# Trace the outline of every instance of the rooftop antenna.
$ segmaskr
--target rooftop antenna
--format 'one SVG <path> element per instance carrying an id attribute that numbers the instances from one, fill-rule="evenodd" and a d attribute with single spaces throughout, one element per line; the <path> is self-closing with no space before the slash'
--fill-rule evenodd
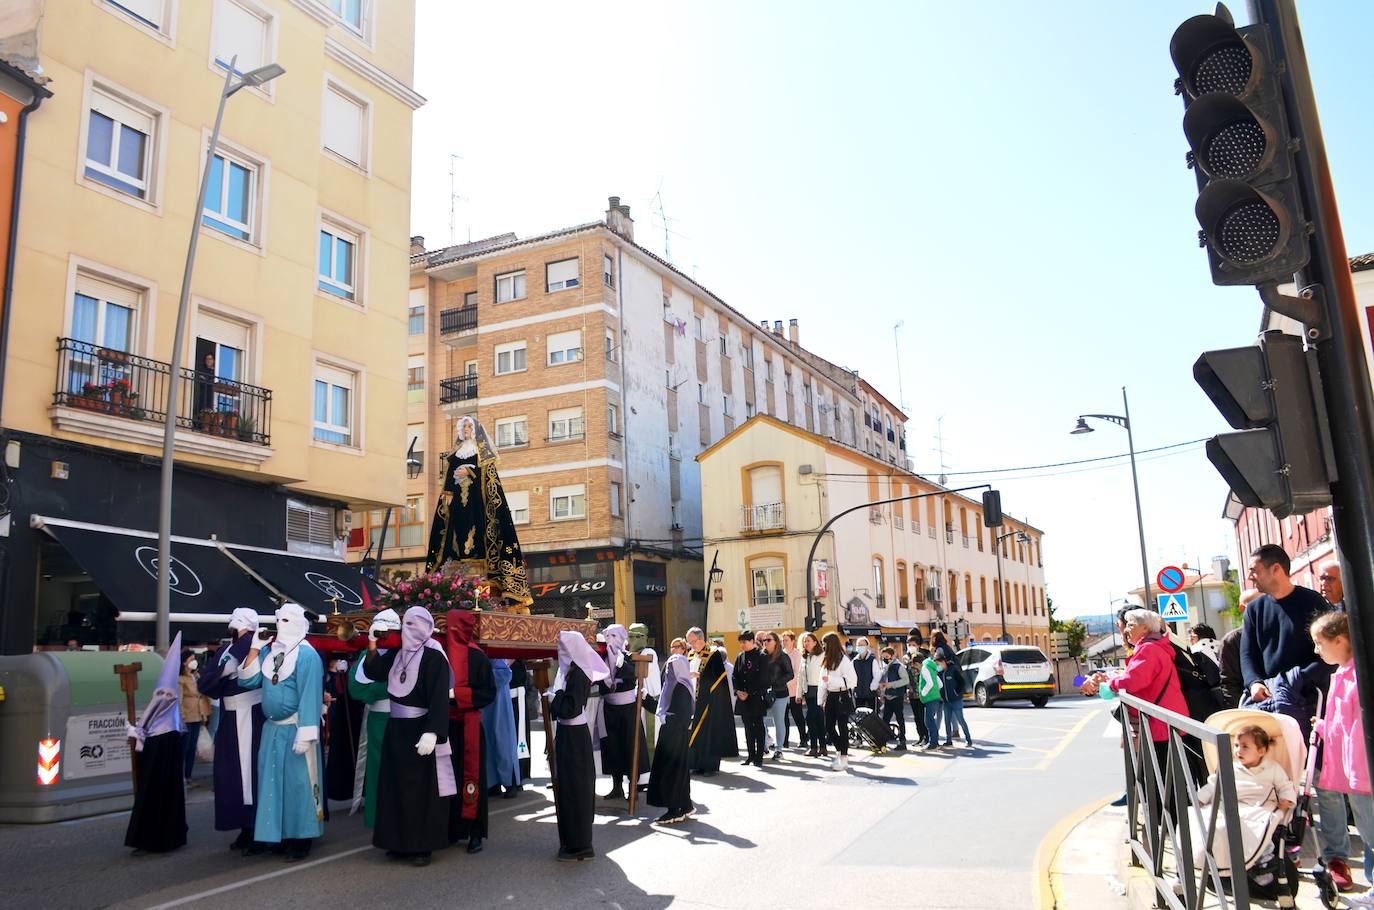
<path id="1" fill-rule="evenodd" d="M 938 481 L 941 486 L 947 486 L 947 479 L 945 459 L 945 454 L 943 446 L 942 424 L 944 415 L 940 415 L 937 419 L 937 431 L 936 435 L 937 449 L 940 471 Z"/>
<path id="2" fill-rule="evenodd" d="M 894 340 L 894 344 L 896 351 L 896 357 L 897 375 L 899 390 L 899 399 L 903 413 L 907 411 L 907 404 L 904 395 L 900 363 L 901 359 L 900 346 L 900 342 L 898 333 L 900 328 L 904 325 L 904 320 L 900 320 L 893 326 Z"/>
<path id="3" fill-rule="evenodd" d="M 659 217 L 663 224 L 664 242 L 664 258 L 671 262 L 672 259 L 669 236 L 670 234 L 668 220 L 665 212 L 661 195 L 661 181 L 652 202 L 653 206 L 653 212 Z"/>
<path id="4" fill-rule="evenodd" d="M 451 152 L 450 156 L 450 209 L 449 216 L 450 238 L 450 245 L 456 244 L 456 200 L 467 198 L 458 195 L 456 191 L 456 181 L 455 162 L 465 160 L 460 156 Z M 469 224 L 467 230 L 467 241 L 471 243 L 471 230 Z"/>

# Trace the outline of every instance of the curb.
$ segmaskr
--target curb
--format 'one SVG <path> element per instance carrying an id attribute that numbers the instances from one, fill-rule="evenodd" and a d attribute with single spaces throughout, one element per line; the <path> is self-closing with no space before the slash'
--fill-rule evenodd
<path id="1" fill-rule="evenodd" d="M 1034 888 L 1035 910 L 1054 910 L 1056 903 L 1052 881 L 1055 860 L 1062 845 L 1074 828 L 1111 802 L 1114 797 L 1106 796 L 1078 808 L 1057 822 L 1042 840 L 1037 850 L 1032 870 Z"/>

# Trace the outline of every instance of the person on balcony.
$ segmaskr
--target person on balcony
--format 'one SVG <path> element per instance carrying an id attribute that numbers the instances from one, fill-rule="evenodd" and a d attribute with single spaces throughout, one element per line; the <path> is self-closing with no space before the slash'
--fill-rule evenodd
<path id="1" fill-rule="evenodd" d="M 208 430 L 208 413 L 215 410 L 214 386 L 216 382 L 216 362 L 214 353 L 206 353 L 196 368 L 193 390 L 194 413 L 197 427 L 202 430 Z"/>

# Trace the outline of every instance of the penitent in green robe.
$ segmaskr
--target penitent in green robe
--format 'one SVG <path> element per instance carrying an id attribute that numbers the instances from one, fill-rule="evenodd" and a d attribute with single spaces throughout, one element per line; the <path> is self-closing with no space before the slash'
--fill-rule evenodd
<path id="1" fill-rule="evenodd" d="M 348 674 L 348 687 L 350 696 L 366 705 L 365 738 L 359 752 L 359 761 L 365 761 L 364 789 L 362 793 L 365 825 L 370 828 L 374 827 L 376 811 L 376 797 L 382 752 L 382 744 L 390 713 L 390 703 L 386 678 L 373 682 L 362 672 L 362 662 L 367 653 L 363 651 L 350 668 Z M 355 805 L 358 796 L 355 792 Z"/>

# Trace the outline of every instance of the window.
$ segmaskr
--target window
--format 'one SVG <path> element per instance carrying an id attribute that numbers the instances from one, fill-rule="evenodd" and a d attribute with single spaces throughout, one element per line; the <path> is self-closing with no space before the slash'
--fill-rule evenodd
<path id="1" fill-rule="evenodd" d="M 729 417 L 733 416 L 731 396 L 727 395 L 723 395 L 723 412 L 726 417 Z"/>
<path id="2" fill-rule="evenodd" d="M 546 264 L 546 292 L 551 293 L 566 289 L 574 288 L 579 286 L 579 263 L 577 258 Z"/>
<path id="3" fill-rule="evenodd" d="M 474 291 L 464 293 L 463 306 L 464 308 L 471 307 L 476 307 L 478 302 L 478 292 Z"/>
<path id="4" fill-rule="evenodd" d="M 203 224 L 236 239 L 254 242 L 256 211 L 258 207 L 259 169 L 257 165 L 219 148 L 211 160 L 210 170 L 202 219 Z"/>
<path id="5" fill-rule="evenodd" d="M 327 0 L 327 4 L 331 12 L 343 24 L 353 31 L 361 35 L 363 31 L 363 0 Z"/>
<path id="6" fill-rule="evenodd" d="M 525 272 L 522 270 L 495 276 L 496 303 L 501 303 L 526 298 L 526 285 Z"/>
<path id="7" fill-rule="evenodd" d="M 773 381 L 773 360 L 765 358 L 765 377 L 766 381 L 771 382 Z"/>
<path id="8" fill-rule="evenodd" d="M 495 346 L 495 375 L 503 375 L 526 370 L 527 366 L 526 354 L 527 350 L 526 342 L 522 341 Z"/>
<path id="9" fill-rule="evenodd" d="M 704 323 L 702 317 L 699 315 L 693 315 L 694 337 L 700 341 L 705 341 L 704 330 Z"/>
<path id="10" fill-rule="evenodd" d="M 149 110 L 143 109 L 99 86 L 92 86 L 88 115 L 84 174 L 87 179 L 141 200 L 150 200 L 153 169 L 154 145 L 160 115 Z"/>
<path id="11" fill-rule="evenodd" d="M 986 576 L 980 576 L 979 590 L 981 606 L 981 612 L 986 614 L 988 611 L 987 580 Z"/>
<path id="12" fill-rule="evenodd" d="M 619 517 L 621 514 L 621 483 L 612 481 L 609 486 L 610 494 L 609 498 L 610 506 L 610 513 L 612 517 Z"/>
<path id="13" fill-rule="evenodd" d="M 324 364 L 316 363 L 314 373 L 314 395 L 313 436 L 316 441 L 346 446 L 354 445 L 354 408 L 356 376 L 353 372 Z"/>
<path id="14" fill-rule="evenodd" d="M 790 395 L 792 388 L 792 375 L 790 371 L 785 371 L 784 378 L 784 389 L 785 393 Z"/>
<path id="15" fill-rule="evenodd" d="M 407 403 L 424 403 L 425 369 L 423 355 L 416 355 L 409 358 L 407 374 Z"/>
<path id="16" fill-rule="evenodd" d="M 608 362 L 616 362 L 617 356 L 616 333 L 611 329 L 606 329 L 605 334 L 605 357 Z"/>
<path id="17" fill-rule="evenodd" d="M 556 333 L 548 335 L 546 340 L 547 356 L 547 365 L 552 366 L 577 362 L 582 359 L 582 337 L 580 329 L 568 332 Z"/>
<path id="18" fill-rule="evenodd" d="M 233 60 L 235 72 L 242 74 L 260 67 L 271 61 L 271 32 L 273 17 L 254 3 L 243 0 L 215 0 L 212 42 L 213 63 L 226 70 Z"/>
<path id="19" fill-rule="evenodd" d="M 129 368 L 94 357 L 97 348 L 103 348 L 134 353 L 137 319 L 143 296 L 142 290 L 115 283 L 83 273 L 77 272 L 69 334 L 74 341 L 82 343 L 68 359 L 67 390 L 70 394 L 80 394 L 87 383 L 102 385 L 121 379 L 132 379 Z"/>
<path id="20" fill-rule="evenodd" d="M 878 556 L 874 556 L 872 564 L 873 572 L 874 598 L 877 608 L 882 609 L 885 603 L 885 594 L 884 567 L 882 558 Z"/>
<path id="21" fill-rule="evenodd" d="M 163 32 L 167 17 L 166 0 L 105 0 L 105 7 L 115 10 L 132 19 L 138 23 L 159 32 Z"/>
<path id="22" fill-rule="evenodd" d="M 752 371 L 754 367 L 754 354 L 751 342 L 746 339 L 741 346 L 741 358 L 744 368 Z"/>
<path id="23" fill-rule="evenodd" d="M 723 333 L 719 338 L 720 353 L 722 357 L 729 357 L 728 344 L 727 335 L 726 337 Z"/>
<path id="24" fill-rule="evenodd" d="M 333 81 L 327 81 L 325 89 L 322 116 L 322 140 L 323 148 L 359 167 L 367 167 L 369 103 Z"/>
<path id="25" fill-rule="evenodd" d="M 411 305 L 408 309 L 408 334 L 413 336 L 423 334 L 425 327 L 425 308 L 423 304 L 418 305 Z"/>
<path id="26" fill-rule="evenodd" d="M 618 435 L 620 431 L 619 424 L 619 409 L 617 404 L 608 403 L 607 408 L 607 430 L 609 434 Z"/>
<path id="27" fill-rule="evenodd" d="M 497 448 L 508 448 L 528 445 L 528 425 L 526 416 L 522 415 L 514 417 L 498 419 L 495 424 Z"/>
<path id="28" fill-rule="evenodd" d="M 584 434 L 584 426 L 583 409 L 579 407 L 553 410 L 548 414 L 549 424 L 549 441 L 561 441 L 570 439 L 581 438 Z"/>
<path id="29" fill-rule="evenodd" d="M 529 505 L 529 491 L 514 491 L 506 490 L 506 496 L 513 524 L 528 524 L 530 520 Z"/>
<path id="30" fill-rule="evenodd" d="M 751 575 L 754 606 L 759 606 L 785 603 L 785 568 L 781 565 L 751 567 Z"/>
<path id="31" fill-rule="evenodd" d="M 753 418 L 756 414 L 756 409 L 755 402 L 751 401 L 746 401 L 746 418 Z"/>
<path id="32" fill-rule="evenodd" d="M 808 405 L 812 403 L 813 399 L 813 391 L 810 382 L 803 383 L 803 396 L 804 400 Z"/>
<path id="33" fill-rule="evenodd" d="M 909 609 L 909 601 L 907 583 L 907 568 L 905 562 L 899 561 L 896 564 L 896 582 L 898 594 L 898 605 L 901 610 Z"/>
<path id="34" fill-rule="evenodd" d="M 357 301 L 358 256 L 360 245 L 359 235 L 339 225 L 327 221 L 322 224 L 319 234 L 318 267 L 318 289 L 330 295 L 351 301 Z"/>
<path id="35" fill-rule="evenodd" d="M 228 314 L 222 314 L 198 306 L 195 316 L 194 364 L 203 364 L 206 355 L 214 356 L 214 377 L 232 382 L 243 382 L 249 377 L 248 353 L 252 348 L 253 326 Z M 195 397 L 194 406 L 198 410 L 207 408 L 222 411 L 238 410 L 242 406 L 236 395 L 217 395 L 201 386 L 202 392 Z"/>
<path id="36" fill-rule="evenodd" d="M 550 488 L 550 520 L 559 520 L 580 519 L 586 517 L 585 485 L 579 484 Z"/>
<path id="37" fill-rule="evenodd" d="M 615 288 L 613 262 L 611 255 L 603 255 L 603 282 L 605 286 Z"/>

